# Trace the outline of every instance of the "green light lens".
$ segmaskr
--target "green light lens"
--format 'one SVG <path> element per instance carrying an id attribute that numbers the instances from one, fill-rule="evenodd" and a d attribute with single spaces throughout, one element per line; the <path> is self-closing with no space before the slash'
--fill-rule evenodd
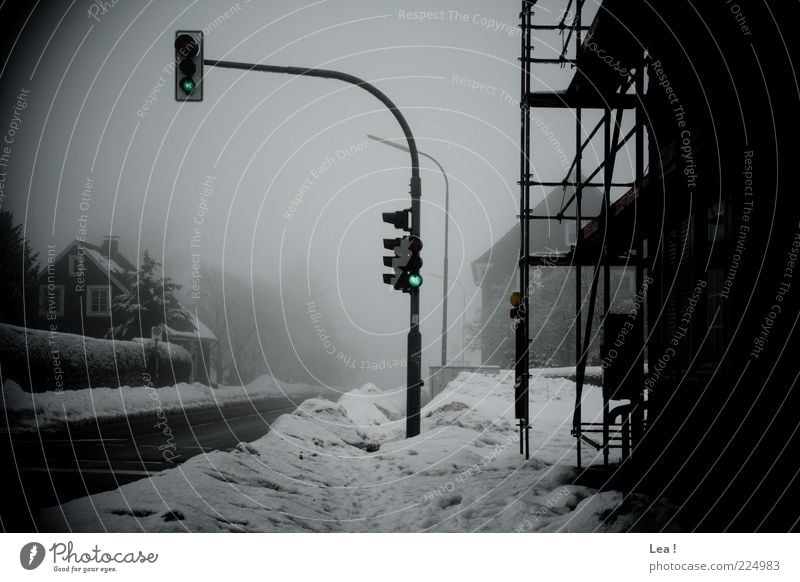
<path id="1" fill-rule="evenodd" d="M 180 85 L 181 88 L 186 94 L 190 94 L 194 90 L 196 85 L 193 80 L 187 77 L 181 80 Z"/>
<path id="2" fill-rule="evenodd" d="M 411 287 L 416 288 L 420 287 L 423 281 L 421 275 L 416 273 L 408 275 L 408 282 Z"/>

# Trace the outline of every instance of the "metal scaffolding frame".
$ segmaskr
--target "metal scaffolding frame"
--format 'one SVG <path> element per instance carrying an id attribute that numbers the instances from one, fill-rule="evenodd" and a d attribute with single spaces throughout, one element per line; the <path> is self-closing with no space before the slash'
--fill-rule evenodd
<path id="1" fill-rule="evenodd" d="M 623 199 L 636 201 L 644 179 L 644 119 L 642 101 L 644 91 L 645 55 L 642 49 L 626 56 L 634 63 L 625 77 L 608 67 L 599 66 L 596 58 L 590 62 L 583 45 L 584 39 L 597 30 L 598 18 L 591 28 L 582 24 L 585 0 L 570 0 L 558 20 L 550 23 L 534 22 L 536 0 L 523 0 L 520 16 L 521 40 L 520 68 L 521 72 L 520 191 L 519 209 L 520 233 L 519 275 L 521 303 L 518 311 L 515 365 L 517 416 L 520 433 L 520 451 L 528 455 L 529 407 L 529 362 L 530 336 L 529 315 L 529 268 L 545 261 L 553 265 L 553 257 L 544 258 L 531 253 L 530 240 L 531 228 L 545 220 L 574 220 L 576 224 L 576 243 L 571 251 L 558 259 L 558 265 L 575 269 L 575 294 L 576 396 L 572 427 L 577 449 L 577 466 L 581 468 L 581 444 L 585 443 L 602 452 L 605 466 L 609 465 L 609 449 L 620 448 L 623 460 L 630 456 L 644 429 L 645 405 L 641 383 L 631 395 L 629 404 L 611 408 L 611 397 L 617 391 L 604 380 L 602 423 L 583 423 L 581 405 L 589 351 L 595 333 L 592 329 L 601 271 L 603 275 L 603 323 L 607 322 L 610 309 L 610 270 L 612 266 L 635 266 L 636 288 L 641 289 L 644 281 L 641 238 L 637 237 L 633 248 L 613 249 L 609 237 L 615 217 L 612 212 L 612 188 L 630 188 Z M 535 180 L 531 169 L 534 159 L 530 129 L 531 112 L 534 108 L 572 110 L 575 118 L 575 157 L 562 180 Z M 531 91 L 532 65 L 573 67 L 575 74 L 567 91 Z M 574 188 L 574 192 L 555 213 L 533 215 L 530 202 L 532 186 Z M 632 139 L 635 161 L 633 182 L 614 182 L 615 157 Z M 561 37 L 561 53 L 555 58 L 534 58 L 537 31 L 557 32 Z M 595 169 L 584 179 L 583 151 L 602 130 L 604 155 Z M 602 205 L 598 216 L 583 216 L 582 195 L 586 187 L 602 187 Z M 584 138 L 583 109 L 602 110 L 602 118 Z M 592 277 L 586 309 L 586 321 L 583 325 L 584 299 L 581 280 L 583 267 L 592 267 Z M 633 128 L 620 137 L 625 111 L 634 111 Z M 639 337 L 644 338 L 644 312 L 640 310 L 634 319 Z M 602 171 L 602 181 L 595 180 Z"/>

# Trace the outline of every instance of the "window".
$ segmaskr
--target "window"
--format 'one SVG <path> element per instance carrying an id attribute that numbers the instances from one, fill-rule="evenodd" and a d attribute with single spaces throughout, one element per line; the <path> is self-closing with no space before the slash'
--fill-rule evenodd
<path id="1" fill-rule="evenodd" d="M 107 315 L 110 310 L 109 288 L 106 286 L 89 286 L 87 289 L 87 315 Z"/>
<path id="2" fill-rule="evenodd" d="M 46 284 L 48 285 L 40 285 L 39 290 L 38 312 L 40 316 L 45 317 L 49 319 L 53 319 L 64 315 L 64 285 Z"/>

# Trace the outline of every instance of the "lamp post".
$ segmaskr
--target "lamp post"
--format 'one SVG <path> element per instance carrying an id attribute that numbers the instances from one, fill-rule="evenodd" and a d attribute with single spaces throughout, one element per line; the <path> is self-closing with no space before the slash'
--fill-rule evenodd
<path id="1" fill-rule="evenodd" d="M 281 66 L 209 59 L 201 58 L 202 64 L 207 67 L 245 71 L 283 74 L 339 80 L 359 87 L 371 94 L 387 107 L 400 125 L 408 145 L 407 151 L 411 159 L 411 178 L 410 182 L 411 214 L 410 235 L 419 238 L 421 221 L 421 181 L 419 173 L 419 156 L 414 137 L 406 120 L 400 111 L 387 95 L 370 83 L 350 74 L 332 70 L 303 67 Z M 419 328 L 420 291 L 417 287 L 410 292 L 410 317 L 407 341 L 407 392 L 406 433 L 407 439 L 416 436 L 420 433 L 420 413 L 422 358 L 422 340 Z M 202 56 L 202 47 L 197 53 Z"/>
<path id="2" fill-rule="evenodd" d="M 466 301 L 466 292 L 464 284 L 457 279 L 449 278 L 446 280 L 459 286 L 461 292 L 462 298 L 461 334 L 461 352 L 462 360 L 464 355 L 465 335 Z M 426 272 L 426 276 L 431 276 L 437 278 L 444 279 L 444 276 L 433 273 Z"/>
<path id="3" fill-rule="evenodd" d="M 432 161 L 439 169 L 443 175 L 445 186 L 445 211 L 444 244 L 443 274 L 441 277 L 443 280 L 442 321 L 441 344 L 441 367 L 447 366 L 447 332 L 448 302 L 449 281 L 448 272 L 449 212 L 449 184 L 447 175 L 443 167 L 437 160 L 427 153 L 418 150 L 418 155 L 426 158 Z M 408 148 L 404 146 L 376 136 L 368 134 L 368 138 L 372 140 L 403 151 L 410 152 Z"/>

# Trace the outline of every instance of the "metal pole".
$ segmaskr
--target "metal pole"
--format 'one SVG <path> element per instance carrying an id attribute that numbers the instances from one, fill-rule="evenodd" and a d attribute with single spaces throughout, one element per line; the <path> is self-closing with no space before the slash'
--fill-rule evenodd
<path id="1" fill-rule="evenodd" d="M 534 2 L 530 0 L 523 0 L 521 7 L 521 21 L 520 112 L 521 117 L 520 152 L 520 216 L 519 277 L 521 302 L 518 308 L 519 317 L 515 331 L 515 418 L 519 419 L 520 427 L 520 454 L 524 451 L 526 460 L 529 458 L 529 440 L 527 436 L 530 427 L 529 392 L 529 351 L 530 347 L 529 326 L 529 292 L 530 225 L 529 221 L 530 209 L 531 148 L 530 125 L 531 106 L 528 98 L 531 92 L 531 60 L 532 44 L 530 30 Z"/>
<path id="2" fill-rule="evenodd" d="M 581 282 L 582 272 L 579 255 L 580 236 L 582 228 L 581 219 L 582 203 L 582 144 L 581 139 L 582 119 L 580 103 L 577 104 L 576 111 L 575 140 L 576 150 L 575 169 L 576 173 L 575 181 L 576 185 L 574 195 L 576 199 L 576 246 L 574 256 L 576 260 L 575 272 L 576 270 L 575 287 L 576 313 L 575 318 L 576 368 L 580 367 L 580 358 L 582 353 L 581 334 L 581 317 L 582 309 Z M 577 468 L 581 469 L 582 411 L 582 378 L 576 378 L 576 400 L 573 418 L 573 429 L 577 437 Z M 581 51 L 581 32 L 582 0 L 577 0 L 576 5 L 576 12 L 572 23 L 577 27 L 575 38 L 576 77 L 582 74 L 578 61 Z M 579 91 L 582 83 L 579 81 L 576 85 Z"/>
<path id="3" fill-rule="evenodd" d="M 154 370 L 155 386 L 158 387 L 159 377 L 159 361 L 158 338 L 154 338 L 154 346 L 155 350 L 154 357 L 154 366 L 155 364 Z"/>
<path id="4" fill-rule="evenodd" d="M 441 366 L 445 367 L 447 363 L 447 346 L 448 328 L 447 324 L 448 316 L 448 300 L 449 290 L 448 283 L 450 280 L 448 276 L 448 269 L 449 221 L 449 184 L 448 177 L 442 165 L 432 156 L 419 150 L 419 155 L 432 161 L 440 170 L 444 179 L 445 189 L 445 212 L 444 235 L 443 283 L 442 316 L 441 349 Z M 368 134 L 368 138 L 388 146 L 408 152 L 408 148 L 383 138 Z"/>
<path id="5" fill-rule="evenodd" d="M 204 59 L 203 64 L 210 67 L 283 74 L 340 80 L 361 87 L 382 102 L 391 112 L 401 127 L 406 138 L 411 159 L 412 174 L 410 182 L 410 188 L 412 215 L 411 235 L 420 237 L 421 217 L 421 181 L 419 173 L 419 156 L 415 140 L 409 125 L 400 111 L 387 95 L 370 83 L 350 74 L 332 70 L 300 67 L 290 67 Z M 421 349 L 422 341 L 419 329 L 420 288 L 410 290 L 410 317 L 407 350 L 407 412 L 406 435 L 408 439 L 420 433 L 420 396 L 422 383 L 421 374 Z"/>
<path id="6" fill-rule="evenodd" d="M 447 279 L 450 283 L 454 283 L 459 286 L 462 296 L 462 305 L 461 328 L 461 352 L 463 356 L 465 341 L 465 321 L 466 311 L 466 291 L 463 283 L 456 279 L 449 278 Z M 426 276 L 431 276 L 442 279 L 442 276 L 434 273 L 426 272 Z"/>

